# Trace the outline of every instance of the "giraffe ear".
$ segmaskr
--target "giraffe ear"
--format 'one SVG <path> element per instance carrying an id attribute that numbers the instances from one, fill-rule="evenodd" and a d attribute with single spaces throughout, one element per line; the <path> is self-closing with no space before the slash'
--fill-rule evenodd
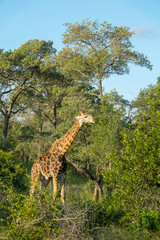
<path id="1" fill-rule="evenodd" d="M 84 114 L 80 109 L 80 114 L 83 115 Z"/>

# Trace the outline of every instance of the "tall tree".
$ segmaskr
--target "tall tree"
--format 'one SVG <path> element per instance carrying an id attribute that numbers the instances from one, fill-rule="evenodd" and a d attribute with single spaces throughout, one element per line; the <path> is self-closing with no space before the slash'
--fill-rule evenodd
<path id="1" fill-rule="evenodd" d="M 148 59 L 142 54 L 132 50 L 133 48 L 130 39 L 134 33 L 130 31 L 129 27 L 117 27 L 112 25 L 105 22 L 100 23 L 96 21 L 83 20 L 81 23 L 77 23 L 77 22 L 73 24 L 69 23 L 65 24 L 66 30 L 63 35 L 64 39 L 63 42 L 65 45 L 63 49 L 59 53 L 57 56 L 58 61 L 60 66 L 63 71 L 70 75 L 72 70 L 72 77 L 78 79 L 88 81 L 97 87 L 99 91 L 99 95 L 102 99 L 103 90 L 102 85 L 102 81 L 108 77 L 112 74 L 122 74 L 129 73 L 129 63 L 133 63 L 137 65 L 151 69 L 152 67 Z"/>
<path id="2" fill-rule="evenodd" d="M 9 121 L 11 117 L 19 112 L 23 111 L 28 105 L 28 101 L 23 99 L 27 94 L 34 95 L 34 90 L 40 85 L 45 83 L 46 85 L 48 81 L 53 81 L 55 78 L 55 63 L 53 57 L 56 51 L 52 46 L 52 41 L 40 41 L 35 39 L 27 42 L 20 47 L 16 50 L 12 51 L 7 51 L 5 52 L 1 51 L 0 56 L 0 113 L 2 114 L 4 121 L 3 133 L 3 137 L 6 138 L 8 131 Z"/>

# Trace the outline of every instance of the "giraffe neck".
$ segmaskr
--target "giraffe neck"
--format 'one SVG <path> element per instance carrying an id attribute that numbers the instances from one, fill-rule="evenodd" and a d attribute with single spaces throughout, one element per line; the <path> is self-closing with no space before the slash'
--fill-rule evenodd
<path id="1" fill-rule="evenodd" d="M 71 145 L 78 133 L 80 128 L 82 125 L 82 123 L 78 120 L 80 119 L 76 119 L 75 123 L 73 125 L 69 131 L 61 138 L 58 140 L 59 144 L 60 147 L 62 152 L 60 152 L 64 155 L 67 151 Z"/>

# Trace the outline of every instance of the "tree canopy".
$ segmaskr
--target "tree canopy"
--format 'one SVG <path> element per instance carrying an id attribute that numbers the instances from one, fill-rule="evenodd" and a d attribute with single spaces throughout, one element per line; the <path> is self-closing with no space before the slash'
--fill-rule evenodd
<path id="1" fill-rule="evenodd" d="M 52 42 L 48 41 L 30 40 L 17 49 L 17 50 L 5 52 L 2 51 L 0 55 L 0 111 L 3 116 L 4 120 L 3 137 L 7 137 L 9 120 L 14 115 L 23 111 L 27 108 L 29 100 L 27 100 L 27 95 L 33 96 L 37 87 L 41 85 L 46 84 L 50 81 L 54 82 L 56 75 L 56 66 L 53 57 L 56 51 L 52 46 Z"/>
<path id="2" fill-rule="evenodd" d="M 102 81 L 107 78 L 112 74 L 122 74 L 129 73 L 129 62 L 143 67 L 146 67 L 151 70 L 152 68 L 151 64 L 147 57 L 142 54 L 132 50 L 133 48 L 130 39 L 134 33 L 130 31 L 129 27 L 120 27 L 114 26 L 105 22 L 99 23 L 97 20 L 95 21 L 84 20 L 80 23 L 77 22 L 73 24 L 69 23 L 65 24 L 66 30 L 63 35 L 64 39 L 63 42 L 65 45 L 63 49 L 59 53 L 57 57 L 61 70 L 70 74 L 72 70 L 72 76 L 77 79 L 88 81 L 99 89 L 99 95 L 102 99 L 103 90 L 102 85 Z"/>

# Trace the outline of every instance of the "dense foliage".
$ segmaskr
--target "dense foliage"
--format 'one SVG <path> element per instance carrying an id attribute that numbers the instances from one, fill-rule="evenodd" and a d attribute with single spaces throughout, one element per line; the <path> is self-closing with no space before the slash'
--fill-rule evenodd
<path id="1" fill-rule="evenodd" d="M 1 202 L 0 211 L 0 239 L 44 239 L 128 239 L 160 239 L 160 200 L 159 196 L 160 178 L 160 79 L 158 78 L 157 84 L 142 90 L 135 101 L 129 102 L 117 93 L 116 90 L 103 94 L 101 81 L 112 73 L 123 74 L 129 71 L 128 62 L 151 68 L 149 60 L 142 54 L 131 50 L 130 38 L 133 34 L 128 28 L 115 27 L 105 22 L 100 24 L 96 21 L 84 21 L 81 23 L 67 24 L 64 36 L 64 49 L 58 53 L 52 46 L 52 42 L 33 40 L 29 41 L 16 50 L 6 52 L 0 51 L 0 138 L 0 198 Z M 31 167 L 35 159 L 47 151 L 53 142 L 65 134 L 73 124 L 75 116 L 79 115 L 79 109 L 92 114 L 96 121 L 94 125 L 84 124 L 66 155 L 69 163 L 66 186 L 67 213 L 64 215 L 61 202 L 55 203 L 52 199 L 52 185 L 44 193 L 46 199 L 30 199 L 29 194 Z"/>

